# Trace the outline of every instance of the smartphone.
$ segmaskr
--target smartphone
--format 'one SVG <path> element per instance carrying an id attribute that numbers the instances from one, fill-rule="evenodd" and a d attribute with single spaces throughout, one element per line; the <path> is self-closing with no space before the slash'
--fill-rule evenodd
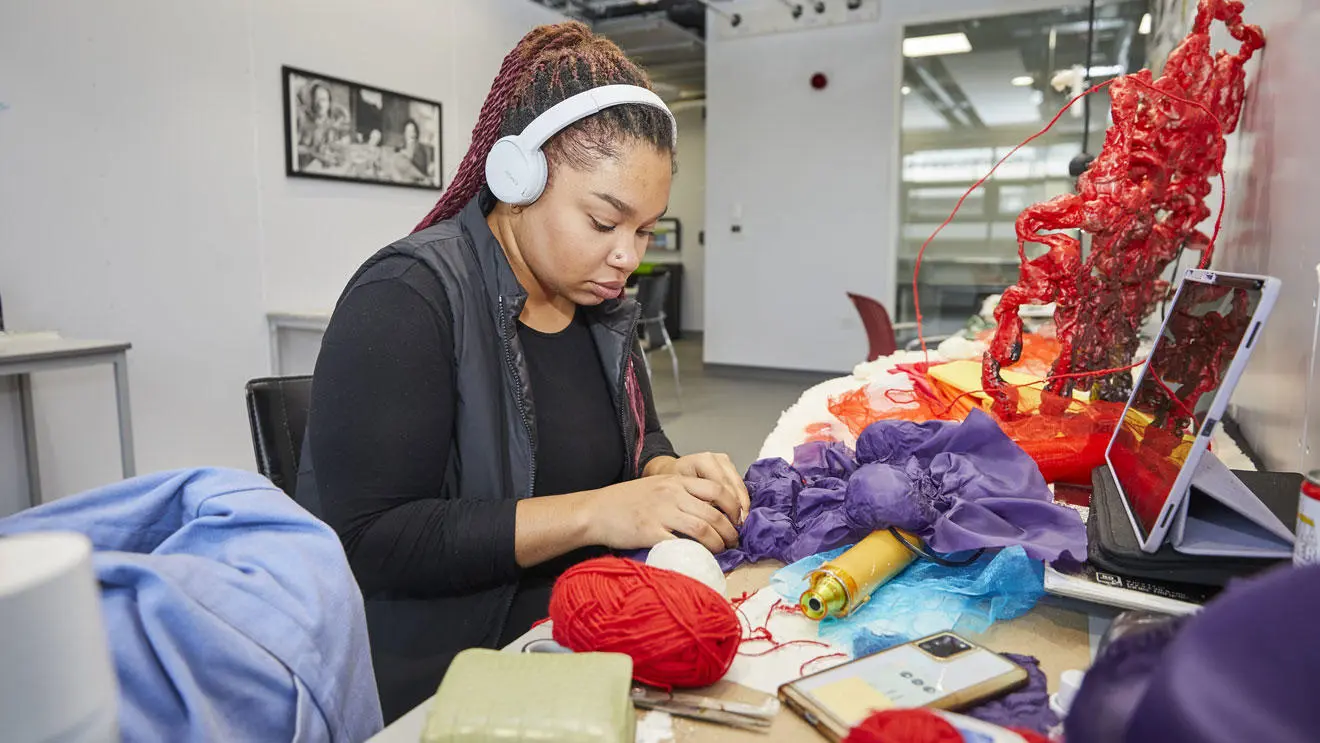
<path id="1" fill-rule="evenodd" d="M 832 741 L 841 741 L 852 728 L 874 712 L 892 708 L 926 707 L 940 710 L 957 711 L 1020 688 L 1028 682 L 1028 674 L 1024 668 L 1002 656 L 950 632 L 943 632 L 888 649 L 797 680 L 780 687 L 779 695 L 783 702 Z"/>

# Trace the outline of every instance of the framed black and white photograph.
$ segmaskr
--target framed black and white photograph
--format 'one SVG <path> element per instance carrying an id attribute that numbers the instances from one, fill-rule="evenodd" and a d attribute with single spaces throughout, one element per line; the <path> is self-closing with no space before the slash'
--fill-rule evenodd
<path id="1" fill-rule="evenodd" d="M 681 223 L 679 219 L 670 217 L 657 220 L 647 249 L 662 252 L 679 252 L 681 248 Z"/>
<path id="2" fill-rule="evenodd" d="M 284 97 L 286 168 L 288 176 L 340 180 L 438 190 L 442 188 L 441 103 L 284 66 L 282 70 Z"/>

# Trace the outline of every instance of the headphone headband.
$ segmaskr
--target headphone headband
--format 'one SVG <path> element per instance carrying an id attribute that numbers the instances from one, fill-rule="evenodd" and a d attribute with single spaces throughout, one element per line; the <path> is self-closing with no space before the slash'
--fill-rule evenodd
<path id="1" fill-rule="evenodd" d="M 503 137 L 495 143 L 486 159 L 485 169 L 487 185 L 498 200 L 515 205 L 527 205 L 539 198 L 545 187 L 548 176 L 548 167 L 542 147 L 556 134 L 573 124 L 608 107 L 625 104 L 638 104 L 650 106 L 664 112 L 670 122 L 673 142 L 677 143 L 677 125 L 674 115 L 660 97 L 650 90 L 635 85 L 606 85 L 579 93 L 553 106 L 533 120 L 520 134 Z"/>
<path id="2" fill-rule="evenodd" d="M 619 84 L 597 87 L 572 96 L 553 106 L 537 117 L 518 136 L 526 150 L 539 150 L 554 135 L 578 121 L 612 106 L 627 104 L 639 104 L 651 106 L 664 112 L 670 121 L 672 135 L 676 145 L 677 127 L 674 116 L 662 99 L 652 91 L 639 86 Z"/>

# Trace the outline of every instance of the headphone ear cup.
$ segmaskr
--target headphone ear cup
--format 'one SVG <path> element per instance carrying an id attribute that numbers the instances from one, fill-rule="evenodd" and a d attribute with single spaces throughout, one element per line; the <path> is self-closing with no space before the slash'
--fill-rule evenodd
<path id="1" fill-rule="evenodd" d="M 515 136 L 500 138 L 493 146 L 486 159 L 485 170 L 487 185 L 498 200 L 508 203 L 515 203 L 520 199 L 526 179 L 526 160 Z"/>
<path id="2" fill-rule="evenodd" d="M 543 193 L 548 182 L 548 163 L 543 150 L 538 149 L 528 153 L 528 173 L 529 177 L 525 191 L 523 205 L 530 205 L 539 199 Z"/>
<path id="3" fill-rule="evenodd" d="M 533 203 L 543 192 L 547 179 L 547 168 L 544 154 L 539 150 L 528 152 L 515 135 L 499 139 L 493 146 L 487 157 L 485 167 L 487 185 L 498 200 L 513 205 L 527 205 Z"/>

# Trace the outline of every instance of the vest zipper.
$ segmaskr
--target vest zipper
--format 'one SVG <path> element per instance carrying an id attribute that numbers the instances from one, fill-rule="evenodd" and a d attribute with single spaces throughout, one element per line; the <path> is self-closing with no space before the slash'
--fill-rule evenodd
<path id="1" fill-rule="evenodd" d="M 529 459 L 529 476 L 527 497 L 531 497 L 535 489 L 535 479 L 537 464 L 537 460 L 531 424 L 527 414 L 523 392 L 523 383 L 517 369 L 512 356 L 510 344 L 510 336 L 507 323 L 507 314 L 505 310 L 505 298 L 501 296 L 498 304 L 499 308 L 501 333 L 506 363 L 514 379 L 515 385 L 515 398 L 520 417 L 527 433 L 530 454 Z"/>

